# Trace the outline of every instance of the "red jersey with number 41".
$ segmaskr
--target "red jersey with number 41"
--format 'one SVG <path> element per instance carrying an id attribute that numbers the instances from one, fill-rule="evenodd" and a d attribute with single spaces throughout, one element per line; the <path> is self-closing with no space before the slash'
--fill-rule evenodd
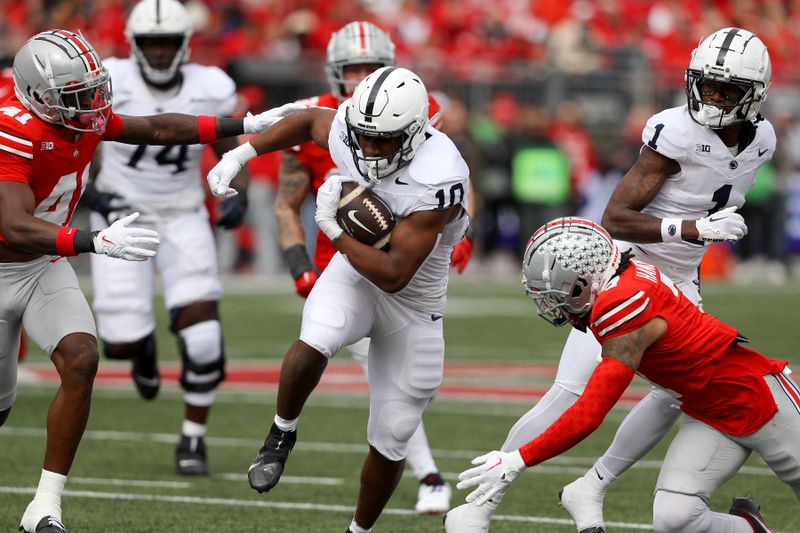
<path id="1" fill-rule="evenodd" d="M 328 176 L 337 173 L 335 165 L 332 160 L 328 151 L 321 148 L 311 141 L 294 147 L 290 151 L 309 172 L 311 176 L 311 189 L 315 194 Z M 323 232 L 319 231 L 317 237 L 314 262 L 319 271 L 323 271 L 337 250 Z M 332 92 L 327 94 L 297 101 L 309 107 L 324 107 L 336 110 L 340 104 L 338 99 Z M 438 129 L 441 121 L 440 105 L 433 97 L 429 95 L 429 119 L 431 126 Z"/>
<path id="2" fill-rule="evenodd" d="M 27 184 L 33 192 L 35 199 L 34 216 L 60 226 L 68 224 L 85 187 L 89 166 L 96 148 L 102 137 L 95 133 L 81 133 L 45 122 L 26 109 L 14 95 L 0 102 L 0 181 L 13 181 Z M 0 233 L 0 243 L 4 240 Z"/>
<path id="3" fill-rule="evenodd" d="M 743 347 L 737 341 L 737 330 L 702 311 L 683 295 L 670 279 L 650 264 L 632 261 L 632 265 L 616 278 L 598 295 L 591 312 L 591 329 L 601 344 L 610 339 L 639 329 L 658 316 L 667 322 L 666 332 L 644 352 L 637 373 L 648 380 L 669 391 L 682 402 L 681 409 L 689 415 L 723 432 L 734 435 L 746 435 L 758 430 L 778 411 L 763 375 L 781 373 L 787 362 L 767 358 L 755 351 Z"/>

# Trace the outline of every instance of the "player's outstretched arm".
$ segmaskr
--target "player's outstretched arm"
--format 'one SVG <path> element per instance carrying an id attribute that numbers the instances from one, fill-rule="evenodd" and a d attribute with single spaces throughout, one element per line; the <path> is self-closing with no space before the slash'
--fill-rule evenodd
<path id="1" fill-rule="evenodd" d="M 267 153 L 285 149 L 311 140 L 324 149 L 328 149 L 327 139 L 336 111 L 324 108 L 308 108 L 304 108 L 290 113 L 284 118 L 240 146 L 226 153 L 220 161 L 209 173 L 207 178 L 212 194 L 219 197 L 230 197 L 237 193 L 228 186 L 232 179 L 249 160 Z"/>
<path id="2" fill-rule="evenodd" d="M 633 242 L 648 243 L 661 242 L 665 240 L 662 236 L 662 219 L 641 212 L 653 199 L 662 187 L 668 177 L 680 171 L 680 167 L 677 162 L 658 153 L 647 146 L 643 146 L 637 160 L 617 185 L 607 205 L 602 220 L 602 226 L 615 238 Z M 681 232 L 677 234 L 679 240 L 681 235 L 685 238 L 697 238 L 697 233 L 693 221 L 684 221 Z"/>
<path id="3" fill-rule="evenodd" d="M 128 226 L 138 217 L 138 213 L 128 215 L 100 232 L 89 232 L 66 226 L 59 226 L 33 216 L 35 204 L 33 192 L 24 182 L 0 181 L 0 228 L 7 247 L 16 251 L 50 255 L 73 256 L 81 253 L 92 252 L 129 260 L 145 260 L 155 255 L 159 241 L 157 232 L 147 229 Z"/>

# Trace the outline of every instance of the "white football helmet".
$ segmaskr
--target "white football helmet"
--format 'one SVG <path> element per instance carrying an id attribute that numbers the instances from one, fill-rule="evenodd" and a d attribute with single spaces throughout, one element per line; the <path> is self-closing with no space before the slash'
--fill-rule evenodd
<path id="1" fill-rule="evenodd" d="M 620 252 L 608 233 L 600 226 L 586 219 L 575 217 L 557 218 L 541 227 L 529 239 L 523 258 L 523 286 L 527 294 L 537 305 L 538 315 L 558 327 L 568 323 L 583 331 L 587 328 L 589 313 L 597 295 L 614 275 L 620 262 Z"/>
<path id="2" fill-rule="evenodd" d="M 185 7 L 176 0 L 143 0 L 136 4 L 129 15 L 125 31 L 125 35 L 131 47 L 131 56 L 138 64 L 146 80 L 156 85 L 165 85 L 175 78 L 180 67 L 189 57 L 189 44 L 193 31 L 189 15 Z M 169 67 L 165 69 L 157 69 L 152 67 L 143 53 L 137 40 L 142 38 L 173 38 L 180 41 L 179 47 Z"/>
<path id="3" fill-rule="evenodd" d="M 112 95 L 109 75 L 95 50 L 80 34 L 65 30 L 56 29 L 39 33 L 24 43 L 15 55 L 12 69 L 15 94 L 23 105 L 44 121 L 60 125 L 75 131 L 101 133 L 105 130 L 107 113 L 112 104 Z"/>
<path id="4" fill-rule="evenodd" d="M 753 121 L 757 118 L 761 105 L 765 101 L 771 77 L 771 65 L 767 48 L 761 40 L 751 32 L 740 28 L 731 27 L 719 30 L 703 40 L 693 52 L 689 67 L 686 72 L 686 89 L 690 114 L 697 123 L 713 129 L 718 129 L 740 122 Z M 722 107 L 701 101 L 700 86 L 705 79 L 734 85 L 743 91 L 743 95 L 730 112 L 726 112 Z"/>
<path id="5" fill-rule="evenodd" d="M 363 64 L 377 64 L 381 66 L 390 66 L 395 64 L 395 46 L 386 33 L 370 22 L 359 21 L 349 23 L 331 35 L 327 48 L 326 76 L 333 93 L 340 100 L 346 99 L 353 91 L 356 84 L 344 80 L 344 67 L 348 65 Z"/>
<path id="6" fill-rule="evenodd" d="M 417 150 L 426 138 L 425 131 L 428 121 L 429 101 L 427 91 L 419 76 L 407 69 L 398 67 L 384 67 L 372 73 L 359 83 L 347 105 L 345 118 L 348 131 L 349 147 L 358 171 L 370 182 L 375 183 L 410 163 Z M 359 144 L 359 136 L 396 140 L 396 149 L 388 156 L 366 157 Z"/>

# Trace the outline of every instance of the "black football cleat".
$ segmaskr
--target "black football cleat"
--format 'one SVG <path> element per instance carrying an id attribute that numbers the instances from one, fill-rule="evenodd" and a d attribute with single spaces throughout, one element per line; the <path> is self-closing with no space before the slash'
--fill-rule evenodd
<path id="1" fill-rule="evenodd" d="M 248 471 L 248 480 L 251 487 L 260 493 L 267 492 L 276 486 L 282 474 L 289 454 L 296 442 L 297 435 L 296 431 L 285 432 L 281 430 L 273 423 L 265 441 L 258 454 Z"/>
<path id="2" fill-rule="evenodd" d="M 182 434 L 176 449 L 175 457 L 176 461 L 176 471 L 178 475 L 191 476 L 204 476 L 209 474 L 206 458 L 206 450 L 203 437 L 189 437 Z"/>
<path id="3" fill-rule="evenodd" d="M 152 400 L 157 396 L 160 386 L 160 377 L 155 354 L 155 350 L 143 350 L 133 358 L 132 371 L 132 377 L 135 385 L 141 397 L 147 400 Z"/>
<path id="4" fill-rule="evenodd" d="M 37 525 L 34 532 L 27 532 L 21 524 L 19 527 L 19 531 L 26 533 L 66 533 L 66 530 L 62 523 L 56 518 L 50 515 L 49 515 L 42 518 Z"/>
<path id="5" fill-rule="evenodd" d="M 753 527 L 754 533 L 774 533 L 766 523 L 760 513 L 760 507 L 754 502 L 750 496 L 742 498 L 733 498 L 732 505 L 729 511 L 729 514 L 742 517 Z"/>

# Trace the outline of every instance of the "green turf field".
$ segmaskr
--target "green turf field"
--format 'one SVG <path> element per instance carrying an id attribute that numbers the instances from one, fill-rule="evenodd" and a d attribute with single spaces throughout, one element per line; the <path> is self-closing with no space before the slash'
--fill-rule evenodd
<path id="1" fill-rule="evenodd" d="M 269 494 L 259 495 L 250 489 L 244 476 L 274 413 L 274 388 L 222 390 L 211 417 L 209 443 L 210 479 L 184 479 L 173 474 L 173 451 L 182 415 L 180 393 L 174 386 L 165 387 L 156 402 L 144 403 L 127 383 L 122 387 L 97 387 L 91 418 L 68 483 L 63 503 L 65 524 L 70 532 L 343 532 L 349 523 L 357 493 L 360 466 L 365 452 L 366 397 L 361 394 L 315 394 L 302 415 L 298 441 L 281 484 Z M 556 329 L 535 316 L 533 305 L 516 285 L 459 284 L 452 288 L 445 328 L 449 362 L 498 363 L 556 363 L 567 331 Z M 510 492 L 492 528 L 493 532 L 574 532 L 566 514 L 556 504 L 557 491 L 588 468 L 609 443 L 626 410 L 614 410 L 598 432 L 567 454 L 529 471 Z M 0 531 L 14 531 L 38 480 L 44 444 L 44 421 L 55 386 L 51 384 L 20 384 L 17 402 L 0 436 Z M 462 400 L 444 396 L 431 403 L 424 420 L 437 463 L 451 482 L 474 456 L 500 446 L 512 422 L 528 408 L 523 401 Z M 752 346 L 770 356 L 787 358 L 800 369 L 800 337 L 798 303 L 800 285 L 779 288 L 714 286 L 704 288 L 706 310 L 730 322 L 753 340 Z M 227 354 L 233 364 L 253 360 L 277 362 L 297 334 L 301 301 L 291 293 L 260 293 L 255 287 L 226 296 L 222 308 Z M 726 511 L 732 496 L 752 493 L 764 510 L 764 516 L 778 532 L 800 532 L 799 506 L 790 489 L 777 480 L 758 458 L 752 456 L 743 472 L 719 490 L 710 503 L 715 510 Z M 647 531 L 651 520 L 652 491 L 668 438 L 612 488 L 605 503 L 609 531 Z M 440 532 L 440 518 L 413 516 L 416 480 L 406 475 L 374 530 L 378 532 Z M 159 314 L 160 353 L 164 360 L 176 360 L 175 345 Z M 48 363 L 36 350 L 25 364 L 32 369 Z M 552 377 L 530 378 L 530 386 L 547 386 Z M 518 386 L 529 378 L 513 376 L 507 379 Z M 493 376 L 491 383 L 501 389 L 506 380 Z M 453 502 L 458 505 L 466 493 L 455 492 Z"/>

